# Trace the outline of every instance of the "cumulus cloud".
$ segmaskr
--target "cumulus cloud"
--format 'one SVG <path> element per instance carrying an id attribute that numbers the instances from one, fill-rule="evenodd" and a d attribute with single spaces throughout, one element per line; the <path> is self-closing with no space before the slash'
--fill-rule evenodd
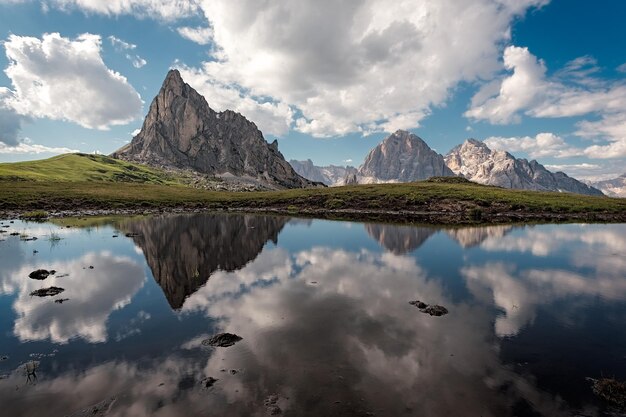
<path id="1" fill-rule="evenodd" d="M 564 139 L 552 133 L 543 132 L 538 134 L 534 137 L 527 136 L 523 137 L 489 137 L 483 141 L 492 149 L 497 150 L 503 150 L 512 152 L 519 151 L 526 152 L 533 158 L 537 158 L 550 156 L 560 158 L 564 158 L 583 155 L 583 151 L 567 144 Z"/>
<path id="2" fill-rule="evenodd" d="M 101 36 L 90 34 L 83 34 L 72 40 L 64 37 L 57 33 L 45 34 L 40 38 L 11 35 L 4 44 L 9 64 L 5 72 L 13 84 L 13 95 L 5 101 L 19 115 L 70 121 L 87 128 L 106 129 L 112 125 L 123 125 L 135 119 L 141 112 L 142 104 L 140 96 L 122 75 L 107 68 L 101 57 Z"/>
<path id="3" fill-rule="evenodd" d="M 569 63 L 552 77 L 547 76 L 545 64 L 531 53 L 527 48 L 508 46 L 504 52 L 504 68 L 512 73 L 499 80 L 484 85 L 473 98 L 470 107 L 464 116 L 477 120 L 486 120 L 493 124 L 504 124 L 520 122 L 522 115 L 538 118 L 548 118 L 571 117 L 591 115 L 600 116 L 600 120 L 579 122 L 577 136 L 609 141 L 604 144 L 591 146 L 584 150 L 585 155 L 595 158 L 614 158 L 626 156 L 626 115 L 623 110 L 626 106 L 626 84 L 621 81 L 606 81 L 593 75 L 599 71 L 596 61 L 588 56 L 577 58 Z M 570 149 L 560 156 L 569 156 Z M 517 140 L 518 146 L 524 141 Z"/>
<path id="4" fill-rule="evenodd" d="M 220 82 L 210 77 L 203 71 L 182 66 L 180 70 L 183 79 L 207 99 L 210 106 L 217 111 L 232 110 L 237 111 L 256 123 L 260 130 L 265 133 L 279 136 L 283 135 L 289 131 L 294 112 L 291 107 L 281 102 L 276 102 L 269 99 L 251 96 L 249 92 L 235 86 Z"/>
<path id="5" fill-rule="evenodd" d="M 545 0 L 504 1 L 498 0 L 478 0 L 471 2 L 448 0 L 391 3 L 381 0 L 362 0 L 338 4 L 330 1 L 305 0 L 297 2 L 270 2 L 217 0 L 200 2 L 212 30 L 216 51 L 212 59 L 193 71 L 204 78 L 205 84 L 225 86 L 238 92 L 248 100 L 267 105 L 266 97 L 271 99 L 272 112 L 282 106 L 281 119 L 289 115 L 285 108 L 292 107 L 298 116 L 293 121 L 296 129 L 317 136 L 330 136 L 356 132 L 367 132 L 416 127 L 421 119 L 428 115 L 431 107 L 445 102 L 452 88 L 460 81 L 487 78 L 497 69 L 501 42 L 510 39 L 510 22 L 530 7 L 544 5 Z"/>
<path id="6" fill-rule="evenodd" d="M 185 38 L 201 45 L 205 45 L 211 42 L 213 35 L 213 30 L 209 27 L 181 27 L 177 29 L 179 34 Z"/>

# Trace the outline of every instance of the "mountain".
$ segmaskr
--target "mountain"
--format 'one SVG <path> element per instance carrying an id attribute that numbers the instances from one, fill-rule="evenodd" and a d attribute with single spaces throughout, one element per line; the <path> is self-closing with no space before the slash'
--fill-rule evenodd
<path id="1" fill-rule="evenodd" d="M 130 143 L 112 154 L 116 158 L 163 168 L 193 171 L 210 176 L 218 177 L 226 181 L 241 182 L 254 184 L 262 188 L 299 188 L 313 186 L 312 182 L 299 176 L 287 162 L 278 150 L 277 140 L 269 145 L 255 124 L 240 114 L 233 111 L 216 112 L 210 108 L 205 98 L 183 81 L 178 70 L 170 70 L 158 94 L 153 100 L 141 130 Z"/>
<path id="2" fill-rule="evenodd" d="M 477 183 L 515 189 L 520 189 L 542 191 L 557 191 L 599 196 L 604 195 L 601 191 L 572 178 L 561 172 L 552 173 L 535 160 L 518 159 L 504 151 L 492 150 L 483 142 L 473 139 L 468 139 L 462 144 L 451 150 L 445 157 L 446 164 L 453 172 Z"/>
<path id="3" fill-rule="evenodd" d="M 277 242 L 278 236 L 289 219 L 282 217 L 232 214 L 227 215 L 191 214 L 187 215 L 152 217 L 143 219 L 126 221 L 118 225 L 119 229 L 130 236 L 143 253 L 155 279 L 173 309 L 181 309 L 187 297 L 206 284 L 216 271 L 232 272 L 240 269 L 256 258 L 268 241 Z"/>
<path id="4" fill-rule="evenodd" d="M 407 131 L 398 130 L 369 152 L 363 164 L 359 169 L 357 176 L 359 182 L 366 183 L 393 182 L 409 182 L 427 179 L 434 176 L 454 176 L 453 172 L 446 166 L 443 156 L 432 150 L 421 138 Z"/>
<path id="5" fill-rule="evenodd" d="M 626 198 L 626 174 L 624 174 L 619 177 L 614 179 L 592 182 L 590 185 L 600 190 L 609 196 L 613 197 L 617 197 Z"/>
<path id="6" fill-rule="evenodd" d="M 347 167 L 331 165 L 322 167 L 314 165 L 312 161 L 309 159 L 305 161 L 290 160 L 289 162 L 296 172 L 301 176 L 309 180 L 322 183 L 329 186 L 333 186 L 344 185 L 345 183 L 346 174 L 355 168 L 349 166 Z"/>

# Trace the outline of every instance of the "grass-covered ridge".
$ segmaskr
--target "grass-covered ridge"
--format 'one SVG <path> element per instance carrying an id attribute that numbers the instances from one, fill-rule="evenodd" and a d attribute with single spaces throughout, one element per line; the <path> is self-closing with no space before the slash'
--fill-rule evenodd
<path id="1" fill-rule="evenodd" d="M 75 153 L 77 154 L 65 154 L 42 160 L 11 163 L 0 163 L 0 181 L 51 181 L 74 182 L 133 182 L 157 184 L 174 184 L 178 182 L 175 177 L 160 170 L 143 165 L 128 162 L 102 155 Z"/>
<path id="2" fill-rule="evenodd" d="M 178 185 L 127 183 L 122 185 L 112 182 L 0 181 L 0 211 L 19 211 L 44 210 L 48 211 L 92 209 L 107 210 L 157 210 L 177 208 L 185 209 L 263 211 L 323 217 L 397 221 L 411 221 L 445 223 L 526 221 L 626 221 L 626 199 L 584 196 L 575 194 L 513 190 L 481 185 L 461 180 L 435 180 L 396 184 L 357 185 L 340 187 L 257 192 L 226 192 L 201 190 Z"/>

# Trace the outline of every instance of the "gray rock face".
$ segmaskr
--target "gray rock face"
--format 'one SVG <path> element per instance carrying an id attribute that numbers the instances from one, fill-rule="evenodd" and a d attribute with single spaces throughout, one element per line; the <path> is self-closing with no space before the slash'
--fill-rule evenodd
<path id="1" fill-rule="evenodd" d="M 599 189 L 607 195 L 613 197 L 617 197 L 626 198 L 626 173 L 617 178 L 603 181 L 593 182 L 590 185 L 598 189 Z"/>
<path id="2" fill-rule="evenodd" d="M 398 130 L 373 149 L 367 156 L 363 164 L 359 169 L 358 175 L 364 178 L 358 182 L 409 182 L 426 179 L 436 176 L 452 176 L 456 175 L 446 166 L 443 156 L 432 150 L 421 138 L 407 131 Z M 367 178 L 372 178 L 373 180 L 368 181 Z"/>
<path id="3" fill-rule="evenodd" d="M 287 162 L 278 150 L 277 142 L 268 145 L 257 126 L 240 114 L 229 110 L 219 113 L 210 108 L 205 98 L 184 82 L 177 70 L 170 70 L 158 94 L 152 102 L 140 132 L 130 143 L 112 154 L 114 158 L 160 167 L 195 171 L 205 174 L 227 178 L 238 177 L 244 180 L 258 183 L 269 188 L 297 188 L 313 186 L 311 182 L 298 175 Z"/>
<path id="4" fill-rule="evenodd" d="M 556 191 L 603 196 L 602 192 L 568 176 L 562 172 L 553 173 L 549 171 L 535 160 L 518 159 L 504 151 L 493 151 L 483 142 L 473 139 L 468 139 L 462 144 L 451 150 L 445 157 L 445 162 L 454 173 L 477 183 L 515 189 L 520 189 L 542 191 Z"/>
<path id="5" fill-rule="evenodd" d="M 351 170 L 357 171 L 355 168 L 348 166 L 349 167 L 331 165 L 327 166 L 315 166 L 312 161 L 309 159 L 305 161 L 290 160 L 289 162 L 294 169 L 296 173 L 305 178 L 315 182 L 320 182 L 329 186 L 337 186 L 345 184 L 346 173 Z"/>

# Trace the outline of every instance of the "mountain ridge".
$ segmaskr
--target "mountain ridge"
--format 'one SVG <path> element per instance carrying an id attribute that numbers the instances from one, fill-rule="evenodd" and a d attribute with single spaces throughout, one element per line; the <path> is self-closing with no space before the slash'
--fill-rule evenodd
<path id="1" fill-rule="evenodd" d="M 279 152 L 277 140 L 269 144 L 255 124 L 240 114 L 230 110 L 219 112 L 214 111 L 203 96 L 182 80 L 178 70 L 170 70 L 167 75 L 159 92 L 151 104 L 140 131 L 130 143 L 114 152 L 111 156 L 120 159 L 168 169 L 191 170 L 205 175 L 218 177 L 225 181 L 250 183 L 263 188 L 275 189 L 311 187 L 317 185 L 298 175 Z"/>
<path id="2" fill-rule="evenodd" d="M 540 191 L 548 191 L 571 192 L 581 194 L 602 196 L 602 192 L 569 176 L 562 172 L 552 172 L 548 170 L 541 164 L 535 160 L 528 161 L 522 158 L 517 158 L 505 151 L 499 150 L 492 150 L 484 142 L 474 139 L 469 139 L 451 150 L 445 157 L 446 164 L 456 174 L 464 177 L 471 181 L 481 184 L 499 186 L 504 188 Z"/>

